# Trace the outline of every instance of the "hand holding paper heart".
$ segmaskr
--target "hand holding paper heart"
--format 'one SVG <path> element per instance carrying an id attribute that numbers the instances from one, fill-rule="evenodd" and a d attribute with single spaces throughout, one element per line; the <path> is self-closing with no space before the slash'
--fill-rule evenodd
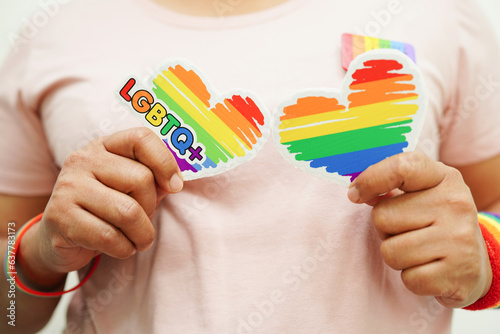
<path id="1" fill-rule="evenodd" d="M 137 251 L 143 251 L 150 248 L 155 238 L 155 229 L 151 221 L 162 199 L 169 194 L 181 191 L 183 184 L 178 166 L 172 154 L 160 139 L 148 129 L 142 127 L 119 131 L 109 136 L 97 138 L 81 149 L 70 154 L 64 162 L 41 221 L 28 230 L 21 244 L 20 252 L 28 262 L 24 262 L 24 272 L 37 286 L 53 289 L 62 281 L 65 273 L 83 268 L 96 256 L 102 253 L 121 260 L 130 257 Z M 39 282 L 47 282 L 47 285 L 39 285 Z"/>
<path id="2" fill-rule="evenodd" d="M 384 261 L 395 270 L 401 270 L 402 279 L 407 288 L 418 295 L 434 296 L 443 305 L 449 307 L 464 307 L 472 304 L 487 293 L 491 284 L 492 276 L 487 249 L 478 225 L 476 208 L 471 194 L 458 171 L 417 152 L 410 152 L 393 156 L 367 168 L 352 184 L 349 193 L 350 200 L 356 203 L 365 203 L 373 205 L 372 220 L 382 240 L 381 251 Z"/>
<path id="3" fill-rule="evenodd" d="M 184 60 L 173 60 L 159 68 L 156 76 L 150 79 L 151 91 L 140 87 L 135 78 L 129 78 L 119 91 L 118 97 L 138 119 L 160 137 L 173 155 L 186 181 L 222 173 L 247 161 L 254 157 L 266 141 L 270 131 L 267 112 L 251 93 L 243 91 L 234 91 L 219 95 L 208 81 L 195 66 Z"/>
<path id="4" fill-rule="evenodd" d="M 426 99 L 424 87 L 420 72 L 412 60 L 399 51 L 391 50 L 373 50 L 360 55 L 351 63 L 341 90 L 330 89 L 308 90 L 298 92 L 282 104 L 274 120 L 274 139 L 283 156 L 294 165 L 310 173 L 347 186 L 366 168 L 392 155 L 413 150 L 422 127 L 426 109 Z"/>

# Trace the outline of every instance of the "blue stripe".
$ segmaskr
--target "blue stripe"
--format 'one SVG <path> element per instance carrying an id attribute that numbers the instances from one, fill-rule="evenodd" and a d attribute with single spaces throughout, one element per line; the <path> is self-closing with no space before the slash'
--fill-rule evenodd
<path id="1" fill-rule="evenodd" d="M 310 166 L 313 168 L 317 168 L 326 167 L 326 171 L 330 173 L 337 173 L 341 175 L 351 174 L 361 172 L 370 166 L 377 163 L 390 156 L 397 154 L 402 153 L 404 148 L 408 146 L 408 142 L 405 142 L 358 151 L 352 152 L 315 159 L 310 162 Z"/>
<path id="2" fill-rule="evenodd" d="M 218 166 L 207 156 L 206 156 L 205 160 L 202 165 L 201 165 L 197 163 L 193 164 L 192 166 L 198 171 L 202 170 L 204 167 L 205 169 L 210 168 L 214 168 Z M 203 164 L 203 167 L 202 166 Z"/>
<path id="3" fill-rule="evenodd" d="M 391 48 L 394 49 L 398 50 L 404 53 L 405 53 L 405 44 L 400 42 L 391 41 Z"/>
<path id="4" fill-rule="evenodd" d="M 203 167 L 206 168 L 216 168 L 217 166 L 207 155 L 206 158 L 203 164 Z"/>

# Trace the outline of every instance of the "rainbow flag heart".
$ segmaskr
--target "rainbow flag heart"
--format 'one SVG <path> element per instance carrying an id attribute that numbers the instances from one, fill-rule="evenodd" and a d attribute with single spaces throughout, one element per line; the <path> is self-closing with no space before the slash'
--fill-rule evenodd
<path id="1" fill-rule="evenodd" d="M 298 167 L 312 174 L 323 177 L 347 186 L 366 168 L 390 156 L 414 149 L 422 127 L 426 110 L 426 97 L 421 74 L 413 61 L 398 50 L 373 50 L 362 54 L 351 62 L 341 90 L 330 89 L 308 90 L 298 92 L 281 104 L 274 118 L 274 139 L 279 149 L 285 158 Z"/>
<path id="2" fill-rule="evenodd" d="M 147 84 L 151 89 L 141 87 L 134 77 L 129 77 L 118 93 L 118 97 L 139 120 L 161 138 L 173 154 L 180 168 L 185 180 L 192 180 L 221 173 L 249 160 L 254 157 L 266 141 L 270 131 L 267 111 L 251 93 L 240 91 L 232 91 L 225 94 L 218 94 L 195 66 L 183 60 L 169 62 L 160 68 L 157 73 Z"/>

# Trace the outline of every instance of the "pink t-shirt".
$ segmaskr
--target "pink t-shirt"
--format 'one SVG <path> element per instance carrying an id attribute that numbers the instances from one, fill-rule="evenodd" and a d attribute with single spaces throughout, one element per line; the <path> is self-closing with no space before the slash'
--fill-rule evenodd
<path id="1" fill-rule="evenodd" d="M 68 4 L 30 39 L 22 39 L 0 71 L 0 192 L 21 195 L 49 194 L 67 154 L 97 137 L 140 125 L 117 101 L 115 94 L 127 75 L 145 76 L 166 59 L 185 58 L 197 65 L 221 93 L 237 87 L 255 92 L 271 112 L 284 99 L 297 90 L 314 87 L 340 87 L 345 72 L 341 66 L 340 35 L 345 32 L 364 34 L 413 44 L 429 92 L 429 111 L 418 149 L 451 165 L 471 164 L 500 154 L 500 83 L 499 48 L 485 18 L 472 0 L 419 1 L 375 0 L 351 1 L 292 0 L 271 9 L 249 15 L 200 18 L 178 15 L 145 0 L 77 1 Z M 328 334 L 333 333 L 448 333 L 452 311 L 441 307 L 432 297 L 418 297 L 409 292 L 400 281 L 400 273 L 384 265 L 379 252 L 380 242 L 370 220 L 370 206 L 349 203 L 346 189 L 307 174 L 284 161 L 270 140 L 254 160 L 222 175 L 186 183 L 184 191 L 165 199 L 153 221 L 158 234 L 153 248 L 124 261 L 103 256 L 94 276 L 76 293 L 68 312 L 68 333 L 210 333 L 217 334 L 284 333 Z M 236 1 L 215 1 L 228 5 L 219 9 L 228 12 Z"/>

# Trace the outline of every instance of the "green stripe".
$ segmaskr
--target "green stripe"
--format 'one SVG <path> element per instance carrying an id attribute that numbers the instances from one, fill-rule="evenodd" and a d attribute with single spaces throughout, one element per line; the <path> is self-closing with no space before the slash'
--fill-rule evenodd
<path id="1" fill-rule="evenodd" d="M 289 145 L 288 150 L 291 153 L 298 153 L 295 157 L 296 160 L 307 161 L 335 155 L 364 150 L 372 148 L 405 142 L 406 138 L 403 134 L 411 132 L 411 127 L 402 125 L 411 123 L 412 120 L 403 121 L 366 128 L 354 130 L 328 135 L 283 143 L 285 145 Z"/>
<path id="2" fill-rule="evenodd" d="M 379 47 L 382 49 L 390 49 L 391 47 L 391 42 L 388 40 L 380 39 L 379 42 Z"/>
<path id="3" fill-rule="evenodd" d="M 206 150 L 205 155 L 208 156 L 216 165 L 220 161 L 226 163 L 229 159 L 235 157 L 226 150 L 203 128 L 181 107 L 165 92 L 155 84 L 155 88 L 152 89 L 158 99 L 162 100 L 167 105 L 169 109 L 176 113 L 182 120 L 184 124 L 189 124 L 196 131 L 197 141 L 203 144 Z"/>

